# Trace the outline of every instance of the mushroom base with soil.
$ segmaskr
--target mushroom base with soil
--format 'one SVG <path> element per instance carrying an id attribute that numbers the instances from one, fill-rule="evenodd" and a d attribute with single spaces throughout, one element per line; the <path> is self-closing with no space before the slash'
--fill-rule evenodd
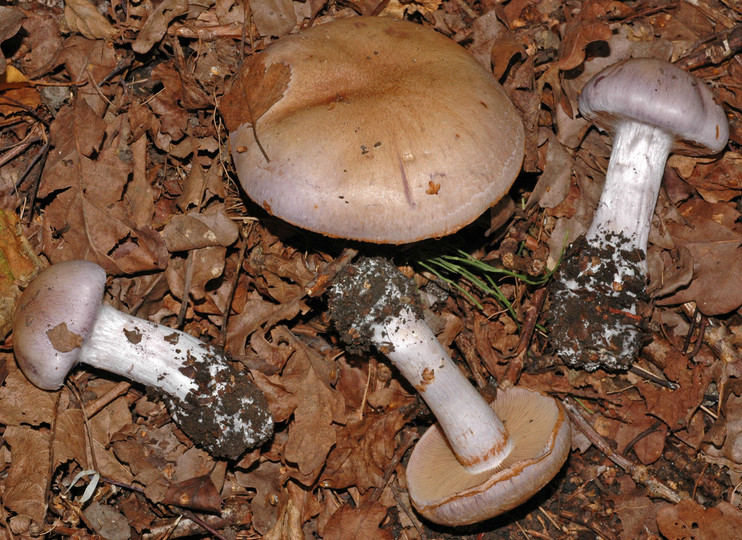
<path id="1" fill-rule="evenodd" d="M 223 352 L 186 333 L 123 313 L 110 306 L 104 305 L 99 308 L 96 323 L 92 332 L 81 348 L 81 360 L 89 366 L 110 372 L 145 385 L 149 392 L 166 403 L 173 419 L 191 440 L 214 456 L 236 459 L 248 449 L 269 440 L 273 430 L 273 423 L 265 397 L 246 375 L 240 373 L 229 364 Z M 112 362 L 111 344 L 116 344 L 116 355 L 121 361 Z"/>
<path id="2" fill-rule="evenodd" d="M 587 242 L 583 236 L 572 244 L 566 253 L 550 285 L 551 306 L 548 312 L 550 336 L 558 354 L 568 365 L 592 371 L 602 367 L 611 370 L 628 370 L 633 363 L 646 338 L 644 318 L 648 307 L 644 269 L 645 263 L 643 251 L 635 249 L 632 243 L 620 233 L 612 233 L 600 241 Z"/>

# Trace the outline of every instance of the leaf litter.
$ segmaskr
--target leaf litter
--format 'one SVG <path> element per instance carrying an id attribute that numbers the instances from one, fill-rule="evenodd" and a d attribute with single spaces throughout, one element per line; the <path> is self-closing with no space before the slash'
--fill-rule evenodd
<path id="1" fill-rule="evenodd" d="M 607 0 L 482 2 L 250 2 L 246 21 L 244 4 L 230 0 L 110 3 L 48 1 L 0 8 L 0 183 L 3 346 L 0 386 L 2 536 L 142 538 L 196 536 L 223 538 L 512 538 L 732 538 L 741 524 L 742 373 L 739 350 L 742 340 L 742 232 L 739 219 L 740 183 L 742 11 L 736 3 L 719 0 L 628 3 Z M 428 299 L 428 317 L 441 340 L 486 397 L 515 371 L 518 383 L 576 401 L 591 430 L 575 434 L 572 453 L 563 471 L 538 497 L 510 514 L 466 530 L 431 527 L 411 509 L 405 488 L 406 451 L 434 420 L 414 393 L 380 357 L 346 353 L 329 323 L 322 290 L 343 260 L 342 243 L 299 232 L 241 197 L 228 155 L 227 128 L 235 122 L 255 122 L 282 94 L 291 76 L 278 65 L 266 71 L 253 54 L 290 32 L 339 17 L 373 13 L 408 18 L 456 39 L 494 72 L 521 112 L 527 135 L 524 171 L 506 203 L 454 237 L 405 249 L 394 256 Z M 586 230 L 602 186 L 611 141 L 578 116 L 576 102 L 584 81 L 608 64 L 635 55 L 674 60 L 711 84 L 730 118 L 730 145 L 719 157 L 670 159 L 650 241 L 651 339 L 629 373 L 588 373 L 568 369 L 552 354 L 541 314 L 528 348 L 521 350 L 521 337 L 540 290 L 566 244 Z M 140 316 L 183 329 L 224 348 L 265 393 L 278 425 L 275 439 L 232 463 L 217 461 L 199 449 L 172 423 L 164 406 L 138 387 L 78 369 L 59 393 L 42 392 L 28 383 L 15 365 L 8 322 L 17 294 L 44 264 L 77 258 L 98 262 L 110 277 L 106 301 Z M 220 100 L 241 70 L 264 70 L 263 87 L 242 89 L 248 106 Z M 498 271 L 435 266 L 436 257 L 469 258 Z"/>

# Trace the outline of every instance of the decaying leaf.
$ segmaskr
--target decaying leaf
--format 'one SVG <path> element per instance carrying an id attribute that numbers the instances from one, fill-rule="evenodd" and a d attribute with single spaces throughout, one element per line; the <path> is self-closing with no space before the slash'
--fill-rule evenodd
<path id="1" fill-rule="evenodd" d="M 385 414 L 367 414 L 361 421 L 350 423 L 341 430 L 337 444 L 327 457 L 325 468 L 321 477 L 322 484 L 338 489 L 355 486 L 364 491 L 372 487 L 382 487 L 384 474 L 397 446 L 396 435 L 408 420 L 400 408 Z"/>
<path id="2" fill-rule="evenodd" d="M 151 12 L 140 31 L 136 39 L 132 44 L 132 49 L 138 53 L 143 54 L 149 51 L 166 33 L 170 22 L 176 18 L 188 12 L 188 4 L 187 0 L 165 0 L 155 5 L 155 9 Z"/>
<path id="3" fill-rule="evenodd" d="M 118 32 L 105 17 L 99 13 L 94 4 L 86 0 L 66 0 L 65 7 L 64 20 L 69 32 L 77 32 L 89 39 L 101 39 L 110 40 L 114 38 Z"/>
<path id="4" fill-rule="evenodd" d="M 162 231 L 162 236 L 168 251 L 172 252 L 193 250 L 194 249 L 215 246 L 229 247 L 237 240 L 239 233 L 237 225 L 229 218 L 221 207 L 214 206 L 202 213 L 192 212 L 185 215 L 175 215 Z"/>
<path id="5" fill-rule="evenodd" d="M 227 128 L 230 132 L 235 130 L 241 125 L 246 123 L 255 126 L 260 117 L 282 98 L 290 80 L 290 68 L 284 64 L 273 64 L 266 68 L 261 56 L 255 55 L 246 60 L 245 64 L 237 76 L 229 93 L 225 95 L 220 104 L 220 109 Z"/>
<path id="6" fill-rule="evenodd" d="M 288 34 L 297 23 L 292 0 L 250 0 L 249 4 L 255 25 L 262 36 L 272 36 L 279 37 Z"/>
<path id="7" fill-rule="evenodd" d="M 719 210 L 710 208 L 709 203 L 699 200 L 693 200 L 681 206 L 681 212 L 691 225 L 672 223 L 668 224 L 668 229 L 675 243 L 686 248 L 694 259 L 694 277 L 687 288 L 681 289 L 670 296 L 659 300 L 657 304 L 664 305 L 677 304 L 694 300 L 703 314 L 710 315 L 724 314 L 735 310 L 742 305 L 742 233 L 717 222 L 713 217 L 723 215 Z"/>
<path id="8" fill-rule="evenodd" d="M 49 470 L 49 453 L 51 441 L 51 434 L 47 431 L 43 432 L 26 426 L 9 426 L 5 429 L 4 437 L 11 449 L 12 461 L 5 480 L 6 487 L 2 499 L 5 506 L 17 514 L 30 517 L 35 523 L 42 525 L 47 506 L 47 486 Z"/>
<path id="9" fill-rule="evenodd" d="M 393 540 L 392 531 L 381 529 L 379 526 L 386 516 L 387 511 L 384 505 L 377 502 L 362 505 L 356 508 L 346 505 L 341 506 L 331 517 L 326 526 L 324 532 L 324 540 L 341 540 L 351 538 L 362 538 L 372 540 Z"/>
<path id="10" fill-rule="evenodd" d="M 735 538 L 742 529 L 742 512 L 737 508 L 726 502 L 721 502 L 717 507 L 705 509 L 695 501 L 686 500 L 673 506 L 668 504 L 659 510 L 657 520 L 661 534 L 669 540 L 685 540 L 691 538 L 702 540 L 709 540 L 727 538 Z"/>

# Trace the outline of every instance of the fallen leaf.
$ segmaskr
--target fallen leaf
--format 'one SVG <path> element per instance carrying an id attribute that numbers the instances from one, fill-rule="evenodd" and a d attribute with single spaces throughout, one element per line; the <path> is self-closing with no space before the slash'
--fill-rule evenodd
<path id="1" fill-rule="evenodd" d="M 268 37 L 280 37 L 286 35 L 293 29 L 297 22 L 292 0 L 250 0 L 249 4 L 252 15 L 253 21 L 261 36 Z"/>
<path id="2" fill-rule="evenodd" d="M 25 16 L 18 7 L 0 6 L 0 43 L 4 42 L 16 35 L 20 28 L 25 18 Z M 6 58 L 0 49 L 0 75 L 4 74 L 6 70 Z"/>
<path id="3" fill-rule="evenodd" d="M 408 420 L 403 411 L 397 409 L 385 414 L 367 413 L 361 421 L 350 423 L 339 431 L 337 444 L 327 457 L 325 467 L 322 473 L 320 483 L 334 489 L 343 489 L 354 485 L 364 492 L 372 487 L 382 487 L 384 479 L 384 474 L 397 447 L 396 435 Z"/>
<path id="4" fill-rule="evenodd" d="M 3 504 L 9 509 L 17 514 L 29 516 L 37 525 L 42 525 L 47 507 L 47 487 L 49 471 L 49 463 L 50 433 L 46 431 L 41 431 L 25 426 L 7 426 L 4 432 L 4 437 L 11 449 L 12 461 L 4 479 L 5 489 L 3 495 Z"/>
<path id="5" fill-rule="evenodd" d="M 133 50 L 139 54 L 143 54 L 147 52 L 158 42 L 163 38 L 167 31 L 170 22 L 174 19 L 188 12 L 189 5 L 187 0 L 166 0 L 156 5 L 150 14 L 139 32 L 137 38 L 131 45 Z"/>
<path id="6" fill-rule="evenodd" d="M 69 32 L 76 32 L 92 40 L 96 39 L 111 40 L 119 33 L 104 16 L 98 11 L 93 3 L 87 0 L 66 0 L 64 6 L 64 21 Z"/>
<path id="7" fill-rule="evenodd" d="M 212 207 L 202 213 L 193 212 L 183 215 L 175 215 L 165 227 L 162 232 L 162 237 L 169 252 L 185 251 L 212 246 L 219 246 L 228 247 L 237 241 L 239 234 L 238 226 L 225 212 L 222 205 Z"/>
<path id="8" fill-rule="evenodd" d="M 221 510 L 222 501 L 216 488 L 207 474 L 170 485 L 163 497 L 161 502 L 164 504 L 171 504 L 182 507 L 206 512 L 219 513 Z"/>
<path id="9" fill-rule="evenodd" d="M 324 530 L 324 540 L 344 540 L 354 538 L 372 540 L 392 540 L 393 536 L 390 530 L 381 529 L 380 525 L 386 517 L 387 507 L 377 502 L 372 503 L 366 503 L 354 508 L 348 505 L 341 506 L 330 518 Z"/>
<path id="10" fill-rule="evenodd" d="M 253 55 L 248 58 L 228 93 L 222 98 L 219 107 L 229 132 L 233 132 L 243 124 L 255 126 L 261 116 L 283 97 L 290 81 L 291 71 L 287 65 L 275 63 L 266 68 L 262 55 Z"/>
<path id="11" fill-rule="evenodd" d="M 661 534 L 669 540 L 712 540 L 737 538 L 742 527 L 742 512 L 728 503 L 722 502 L 716 507 L 705 509 L 695 501 L 685 500 L 675 505 L 667 505 L 658 510 L 657 521 Z"/>
<path id="12" fill-rule="evenodd" d="M 687 287 L 657 301 L 657 305 L 671 305 L 692 301 L 696 302 L 700 311 L 707 316 L 729 313 L 742 306 L 742 234 L 699 214 L 697 209 L 709 204 L 702 201 L 694 200 L 683 205 L 680 209 L 689 224 L 668 223 L 667 227 L 676 245 L 685 247 L 691 254 L 695 263 L 693 279 Z"/>

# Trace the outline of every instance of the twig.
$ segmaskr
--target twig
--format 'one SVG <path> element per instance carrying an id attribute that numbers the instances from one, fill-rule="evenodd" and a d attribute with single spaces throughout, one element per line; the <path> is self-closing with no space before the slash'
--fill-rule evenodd
<path id="1" fill-rule="evenodd" d="M 408 450 L 414 443 L 417 439 L 417 436 L 412 429 L 407 429 L 404 433 L 402 441 L 396 450 L 385 471 L 381 485 L 375 487 L 370 496 L 369 501 L 374 502 L 378 501 L 378 500 L 389 481 L 394 470 Z"/>
<path id="2" fill-rule="evenodd" d="M 637 483 L 645 486 L 650 497 L 663 499 L 676 504 L 689 497 L 687 495 L 676 492 L 654 476 L 646 466 L 634 463 L 611 448 L 608 443 L 592 426 L 579 410 L 571 398 L 567 397 L 562 402 L 573 424 L 609 459 L 622 469 Z"/>
<path id="3" fill-rule="evenodd" d="M 524 364 L 540 313 L 546 298 L 547 289 L 543 287 L 534 292 L 531 303 L 525 310 L 525 318 L 521 335 L 516 355 L 509 362 L 504 375 L 502 382 L 506 387 L 517 383 L 523 370 Z"/>

